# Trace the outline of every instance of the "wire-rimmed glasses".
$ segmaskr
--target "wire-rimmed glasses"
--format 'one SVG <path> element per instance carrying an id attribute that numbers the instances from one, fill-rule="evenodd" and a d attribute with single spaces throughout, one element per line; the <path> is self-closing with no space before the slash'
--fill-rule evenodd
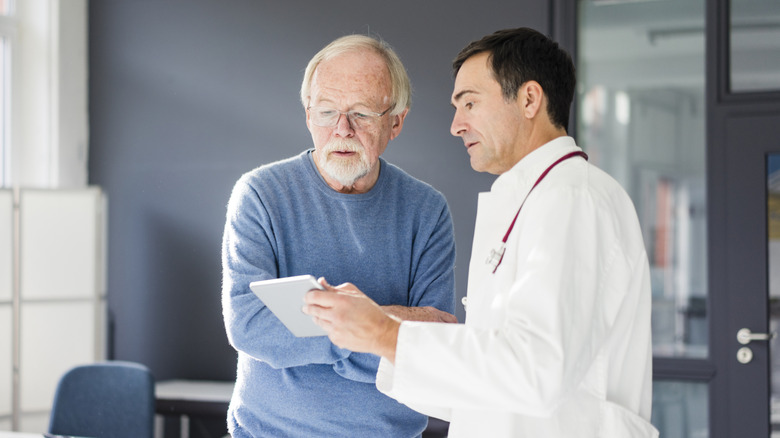
<path id="1" fill-rule="evenodd" d="M 341 115 L 345 115 L 353 129 L 364 129 L 373 127 L 381 117 L 388 113 L 392 106 L 380 113 L 364 110 L 360 110 L 340 111 L 333 108 L 316 106 L 311 106 L 306 109 L 310 112 L 310 119 L 313 124 L 322 127 L 332 127 L 336 125 Z"/>

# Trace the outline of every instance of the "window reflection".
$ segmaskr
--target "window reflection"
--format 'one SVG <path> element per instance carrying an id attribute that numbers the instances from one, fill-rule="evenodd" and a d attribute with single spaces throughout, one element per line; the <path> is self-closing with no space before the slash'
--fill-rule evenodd
<path id="1" fill-rule="evenodd" d="M 592 162 L 614 176 L 630 194 L 637 208 L 651 267 L 653 295 L 653 333 L 654 355 L 670 357 L 706 357 L 708 339 L 706 305 L 707 289 L 705 153 L 705 83 L 704 0 L 678 0 L 674 2 L 613 2 L 580 0 L 579 7 L 577 140 L 589 154 Z"/>
<path id="2" fill-rule="evenodd" d="M 732 91 L 759 91 L 780 90 L 780 1 L 774 0 L 731 0 L 730 5 L 730 86 Z"/>
<path id="3" fill-rule="evenodd" d="M 708 389 L 706 383 L 696 383 L 673 381 L 655 381 L 653 385 L 653 402 L 651 423 L 659 430 L 661 437 L 674 437 L 705 438 L 709 436 L 708 429 L 708 415 L 707 411 Z"/>

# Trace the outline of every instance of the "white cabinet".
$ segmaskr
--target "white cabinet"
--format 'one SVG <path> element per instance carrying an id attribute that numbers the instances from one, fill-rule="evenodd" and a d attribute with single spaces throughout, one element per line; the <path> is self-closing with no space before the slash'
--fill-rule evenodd
<path id="1" fill-rule="evenodd" d="M 105 197 L 98 187 L 84 189 L 64 190 L 26 189 L 0 191 L 0 359 L 0 391 L 0 430 L 13 428 L 28 432 L 43 432 L 47 429 L 49 413 L 58 380 L 65 371 L 76 365 L 105 359 L 105 301 L 106 207 Z"/>

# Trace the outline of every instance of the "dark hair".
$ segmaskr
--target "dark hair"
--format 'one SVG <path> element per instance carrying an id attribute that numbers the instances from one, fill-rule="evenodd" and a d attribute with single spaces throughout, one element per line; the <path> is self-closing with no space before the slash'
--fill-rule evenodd
<path id="1" fill-rule="evenodd" d="M 548 99 L 548 115 L 555 126 L 565 130 L 568 124 L 570 106 L 573 98 L 576 81 L 574 64 L 569 54 L 554 41 L 539 32 L 529 28 L 519 28 L 501 30 L 470 43 L 459 53 L 453 62 L 453 69 L 456 76 L 466 59 L 483 52 L 488 52 L 494 77 L 501 86 L 505 100 L 515 100 L 520 87 L 530 79 L 539 83 Z"/>

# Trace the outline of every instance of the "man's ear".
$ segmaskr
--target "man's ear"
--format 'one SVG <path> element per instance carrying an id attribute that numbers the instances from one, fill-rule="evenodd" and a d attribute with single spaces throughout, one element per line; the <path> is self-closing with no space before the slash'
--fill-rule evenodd
<path id="1" fill-rule="evenodd" d="M 401 132 L 405 118 L 408 113 L 409 109 L 407 107 L 402 113 L 395 115 L 391 115 L 390 117 L 392 125 L 391 126 L 390 140 L 392 140 L 398 136 Z"/>
<path id="2" fill-rule="evenodd" d="M 527 119 L 532 119 L 543 109 L 544 93 L 540 84 L 535 81 L 528 81 L 522 85 L 522 86 L 518 93 L 518 98 L 520 105 L 521 103 L 523 113 Z"/>

